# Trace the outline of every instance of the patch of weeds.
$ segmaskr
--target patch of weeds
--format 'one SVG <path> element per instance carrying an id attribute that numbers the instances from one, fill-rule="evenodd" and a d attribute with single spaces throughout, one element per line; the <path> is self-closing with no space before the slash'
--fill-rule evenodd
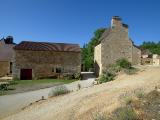
<path id="1" fill-rule="evenodd" d="M 131 105 L 133 101 L 133 98 L 131 97 L 126 97 L 125 100 L 126 105 Z"/>
<path id="2" fill-rule="evenodd" d="M 125 69 L 131 68 L 131 64 L 127 59 L 123 58 L 121 59 L 120 59 L 116 61 L 116 65 L 121 67 L 122 68 L 127 68 Z"/>
<path id="3" fill-rule="evenodd" d="M 96 112 L 94 116 L 93 114 L 93 119 L 91 120 L 108 120 L 104 114 L 105 113 L 98 112 L 97 113 Z"/>
<path id="4" fill-rule="evenodd" d="M 52 89 L 49 93 L 49 95 L 50 97 L 57 96 L 69 93 L 70 91 L 64 86 L 58 86 L 54 89 Z"/>
<path id="5" fill-rule="evenodd" d="M 132 67 L 128 68 L 123 70 L 126 74 L 131 75 L 135 74 L 139 71 L 137 70 L 139 69 Z"/>
<path id="6" fill-rule="evenodd" d="M 8 90 L 8 88 L 9 84 L 5 83 L 6 84 L 0 84 L 0 90 L 5 91 L 3 90 Z"/>
<path id="7" fill-rule="evenodd" d="M 135 94 L 137 98 L 144 98 L 145 94 L 143 90 L 138 90 L 140 91 L 136 91 Z"/>
<path id="8" fill-rule="evenodd" d="M 14 85 L 18 84 L 18 82 L 14 80 L 10 81 L 9 80 L 9 85 Z"/>
<path id="9" fill-rule="evenodd" d="M 99 82 L 100 84 L 103 83 L 108 82 L 114 80 L 114 79 L 116 75 L 110 72 L 106 72 L 106 73 L 100 76 Z"/>
<path id="10" fill-rule="evenodd" d="M 133 109 L 129 106 L 125 106 L 125 107 L 118 108 L 114 113 L 114 120 L 137 120 L 138 118 L 138 116 Z"/>

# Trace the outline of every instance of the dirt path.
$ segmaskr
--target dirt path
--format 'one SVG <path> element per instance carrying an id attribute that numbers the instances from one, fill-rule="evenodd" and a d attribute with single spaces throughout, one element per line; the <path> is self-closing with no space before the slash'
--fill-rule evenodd
<path id="1" fill-rule="evenodd" d="M 132 75 L 123 75 L 119 76 L 116 80 L 111 82 L 99 85 L 94 86 L 94 87 L 83 89 L 79 91 L 73 92 L 67 95 L 61 96 L 55 98 L 49 99 L 40 103 L 37 103 L 25 109 L 20 112 L 8 117 L 2 120 L 91 120 L 91 118 L 92 114 L 96 111 L 103 111 L 109 113 L 120 105 L 120 98 L 122 98 L 127 95 L 138 89 L 142 89 L 146 92 L 148 92 L 151 90 L 160 85 L 160 67 L 144 67 L 145 70 L 141 70 L 138 74 Z"/>

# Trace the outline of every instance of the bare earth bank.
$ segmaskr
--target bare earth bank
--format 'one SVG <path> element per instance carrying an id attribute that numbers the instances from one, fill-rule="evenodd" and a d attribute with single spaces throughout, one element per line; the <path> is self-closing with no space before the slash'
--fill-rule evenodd
<path id="1" fill-rule="evenodd" d="M 160 86 L 160 67 L 143 67 L 137 74 L 133 75 L 121 75 L 114 81 L 99 85 L 97 85 L 93 87 L 80 90 L 66 95 L 48 99 L 48 100 L 38 103 L 35 104 L 25 109 L 20 112 L 3 119 L 4 120 L 91 120 L 92 115 L 93 117 L 94 112 L 99 111 L 106 112 L 106 115 L 110 113 L 118 107 L 119 107 L 121 103 L 121 99 L 125 96 L 126 96 L 139 89 L 143 89 L 145 92 L 149 92 L 155 88 L 155 86 Z"/>

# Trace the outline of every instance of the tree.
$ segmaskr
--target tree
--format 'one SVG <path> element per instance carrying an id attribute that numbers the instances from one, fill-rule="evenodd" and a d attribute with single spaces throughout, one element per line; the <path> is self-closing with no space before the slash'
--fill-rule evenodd
<path id="1" fill-rule="evenodd" d="M 157 43 L 153 42 L 149 42 L 151 41 L 147 42 L 142 42 L 144 43 L 140 46 L 142 50 L 148 50 L 152 53 L 155 54 L 159 54 L 160 56 L 160 42 Z"/>
<path id="2" fill-rule="evenodd" d="M 99 40 L 103 33 L 104 33 L 105 29 L 106 28 L 101 28 L 97 29 L 94 33 L 93 39 L 92 37 L 90 41 L 88 44 L 84 44 L 83 48 L 82 49 L 82 63 L 84 64 L 85 68 L 86 72 L 87 70 L 88 72 L 89 68 L 93 68 L 94 66 L 94 47 L 99 44 L 100 41 Z"/>

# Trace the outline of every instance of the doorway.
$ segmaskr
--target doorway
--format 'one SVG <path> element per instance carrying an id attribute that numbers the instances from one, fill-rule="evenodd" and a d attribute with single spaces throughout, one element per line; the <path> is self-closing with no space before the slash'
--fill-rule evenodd
<path id="1" fill-rule="evenodd" d="M 23 80 L 32 80 L 32 69 L 21 69 L 20 74 L 20 79 Z"/>

